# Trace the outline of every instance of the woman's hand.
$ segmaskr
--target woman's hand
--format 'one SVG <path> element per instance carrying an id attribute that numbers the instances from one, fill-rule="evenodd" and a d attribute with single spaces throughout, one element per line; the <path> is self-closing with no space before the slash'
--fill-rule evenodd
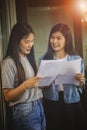
<path id="1" fill-rule="evenodd" d="M 34 77 L 27 79 L 29 80 L 24 81 L 24 85 L 26 89 L 36 87 L 38 87 L 38 85 L 41 79 L 41 77 L 36 76 Z"/>
<path id="2" fill-rule="evenodd" d="M 78 73 L 75 75 L 75 79 L 79 81 L 79 86 L 83 86 L 85 78 L 83 73 Z"/>
<path id="3" fill-rule="evenodd" d="M 38 87 L 38 84 L 41 79 L 41 77 L 31 77 L 33 78 L 29 78 L 29 79 L 25 81 L 21 84 L 15 88 L 14 89 L 10 89 L 6 88 L 8 89 L 3 89 L 3 93 L 5 97 L 5 100 L 8 102 L 13 101 L 13 100 L 18 98 L 22 93 L 24 93 L 25 90 L 29 88 Z"/>

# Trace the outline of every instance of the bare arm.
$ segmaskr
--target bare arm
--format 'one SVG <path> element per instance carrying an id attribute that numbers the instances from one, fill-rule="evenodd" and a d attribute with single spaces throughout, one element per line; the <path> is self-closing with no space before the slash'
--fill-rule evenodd
<path id="1" fill-rule="evenodd" d="M 39 77 L 32 77 L 34 78 L 29 78 L 29 79 L 25 81 L 21 84 L 15 88 L 14 89 L 10 89 L 6 88 L 8 89 L 3 89 L 4 96 L 6 101 L 9 102 L 15 99 L 20 96 L 20 95 L 24 93 L 25 90 L 30 88 L 37 87 L 38 86 L 38 82 L 39 82 L 41 78 Z"/>

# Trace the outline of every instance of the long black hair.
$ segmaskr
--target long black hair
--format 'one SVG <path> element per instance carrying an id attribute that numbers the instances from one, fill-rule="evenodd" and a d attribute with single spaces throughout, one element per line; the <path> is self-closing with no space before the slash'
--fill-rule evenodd
<path id="1" fill-rule="evenodd" d="M 65 38 L 66 39 L 65 52 L 71 55 L 76 55 L 77 54 L 74 49 L 73 44 L 73 40 L 71 32 L 68 26 L 68 25 L 61 23 L 57 23 L 59 24 L 54 25 L 51 30 L 49 35 L 48 48 L 48 49 L 44 57 L 44 59 L 53 59 L 53 56 L 54 52 L 51 46 L 50 42 L 50 38 L 53 33 L 57 32 L 61 32 L 62 34 Z"/>
<path id="2" fill-rule="evenodd" d="M 9 56 L 14 60 L 17 70 L 18 76 L 18 84 L 21 84 L 25 79 L 25 73 L 22 65 L 19 59 L 20 59 L 19 56 L 19 44 L 21 39 L 25 36 L 29 35 L 31 33 L 35 34 L 34 33 L 34 32 L 31 26 L 26 23 L 16 23 L 13 27 L 11 31 L 10 38 L 9 36 L 9 41 L 7 51 L 5 58 Z M 35 72 L 36 75 L 37 69 L 35 59 L 34 52 L 34 48 L 33 46 L 30 53 L 26 55 Z"/>

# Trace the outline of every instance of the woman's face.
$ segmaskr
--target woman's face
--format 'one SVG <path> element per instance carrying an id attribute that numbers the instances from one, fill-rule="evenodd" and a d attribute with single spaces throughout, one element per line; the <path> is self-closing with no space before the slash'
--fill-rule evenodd
<path id="1" fill-rule="evenodd" d="M 62 34 L 61 32 L 55 32 L 51 35 L 50 39 L 50 43 L 52 48 L 55 52 L 58 51 L 62 51 L 63 50 L 64 52 L 65 48 L 64 50 L 65 46 L 66 42 L 65 43 L 65 38 Z"/>
<path id="2" fill-rule="evenodd" d="M 20 41 L 19 48 L 19 56 L 21 57 L 25 55 L 25 54 L 29 54 L 33 45 L 34 45 L 34 35 L 35 34 L 31 33 L 26 37 L 25 37 Z"/>

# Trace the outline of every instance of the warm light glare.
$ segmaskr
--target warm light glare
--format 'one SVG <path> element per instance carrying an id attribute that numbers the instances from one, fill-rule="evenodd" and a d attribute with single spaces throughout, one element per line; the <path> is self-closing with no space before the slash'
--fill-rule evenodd
<path id="1" fill-rule="evenodd" d="M 79 5 L 79 6 L 81 10 L 81 22 L 87 22 L 87 1 L 82 1 L 80 0 Z"/>
<path id="2" fill-rule="evenodd" d="M 80 2 L 79 5 L 81 9 L 82 13 L 83 12 L 87 11 L 87 2 Z"/>

